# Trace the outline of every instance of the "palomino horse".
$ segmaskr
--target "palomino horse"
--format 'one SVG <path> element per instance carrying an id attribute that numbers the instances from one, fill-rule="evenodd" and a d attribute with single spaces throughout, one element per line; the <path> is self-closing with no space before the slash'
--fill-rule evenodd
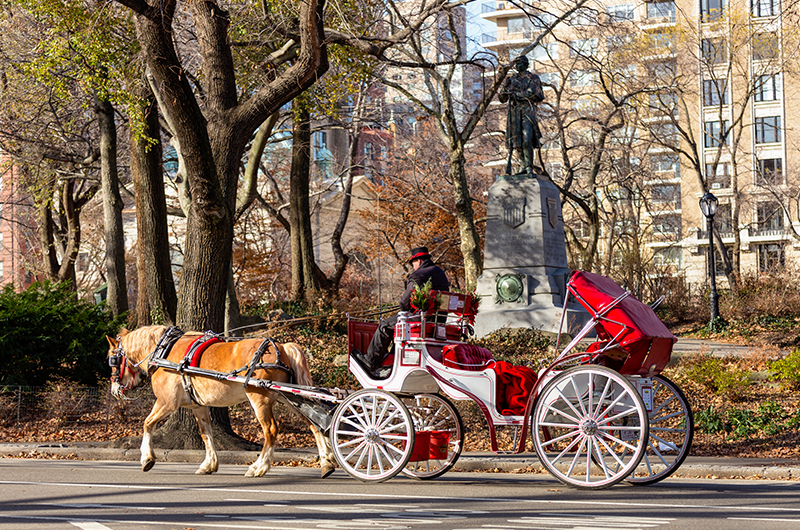
<path id="1" fill-rule="evenodd" d="M 151 434 L 158 422 L 182 406 L 191 409 L 197 421 L 207 455 L 195 474 L 209 474 L 218 471 L 218 460 L 214 446 L 208 406 L 227 407 L 249 400 L 263 431 L 264 443 L 260 456 L 248 469 L 245 476 L 263 476 L 271 467 L 277 428 L 272 409 L 277 396 L 275 392 L 239 383 L 198 376 L 190 376 L 191 388 L 184 388 L 182 374 L 164 369 L 151 370 L 152 389 L 157 399 L 144 424 L 141 448 L 141 463 L 143 472 L 150 470 L 156 461 L 151 442 Z M 301 347 L 295 343 L 271 344 L 260 360 L 252 358 L 262 344 L 262 339 L 246 339 L 230 342 L 215 342 L 202 351 L 198 367 L 207 370 L 228 373 L 247 367 L 249 363 L 275 363 L 279 359 L 293 371 L 298 384 L 308 386 L 313 384 L 307 362 Z M 157 325 L 143 327 L 130 332 L 123 329 L 117 339 L 107 337 L 110 346 L 109 357 L 117 357 L 112 376 L 112 393 L 120 399 L 125 391 L 138 385 L 143 375 L 147 375 L 147 363 L 167 328 Z M 334 457 L 326 438 L 315 426 L 303 418 L 313 432 L 319 451 L 322 478 L 328 476 L 334 469 Z M 166 359 L 179 364 L 188 348 L 201 334 L 187 333 L 177 340 Z M 289 374 L 274 365 L 253 370 L 251 377 L 279 382 L 288 382 Z M 277 346 L 280 356 L 274 352 Z"/>

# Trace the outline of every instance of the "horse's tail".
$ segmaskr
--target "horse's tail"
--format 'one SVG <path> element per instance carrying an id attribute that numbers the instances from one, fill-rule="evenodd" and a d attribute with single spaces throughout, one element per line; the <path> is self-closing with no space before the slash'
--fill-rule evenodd
<path id="1" fill-rule="evenodd" d="M 284 352 L 290 361 L 288 363 L 294 372 L 297 384 L 305 386 L 314 386 L 313 381 L 303 348 L 298 343 L 283 343 Z"/>

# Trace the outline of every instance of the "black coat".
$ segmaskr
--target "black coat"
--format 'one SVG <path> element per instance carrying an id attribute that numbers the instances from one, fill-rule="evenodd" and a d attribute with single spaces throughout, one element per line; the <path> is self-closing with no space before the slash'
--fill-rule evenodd
<path id="1" fill-rule="evenodd" d="M 410 303 L 411 296 L 417 286 L 422 287 L 430 278 L 432 285 L 432 290 L 447 291 L 450 285 L 445 273 L 440 267 L 436 266 L 430 258 L 423 260 L 419 268 L 411 273 L 408 278 L 406 289 L 399 302 L 400 310 L 409 312 L 413 310 Z"/>

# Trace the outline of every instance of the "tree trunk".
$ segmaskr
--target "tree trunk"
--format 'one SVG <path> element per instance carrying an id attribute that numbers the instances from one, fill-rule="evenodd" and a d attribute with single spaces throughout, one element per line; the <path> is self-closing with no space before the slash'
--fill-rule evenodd
<path id="1" fill-rule="evenodd" d="M 142 137 L 131 134 L 131 167 L 136 205 L 138 249 L 137 261 L 139 297 L 137 307 L 137 320 L 139 326 L 154 324 L 173 325 L 176 321 L 177 297 L 173 278 L 167 224 L 167 210 L 163 179 L 162 153 L 158 112 L 151 93 L 149 93 L 150 104 L 145 112 L 145 129 Z M 151 145 L 147 140 L 156 140 Z M 150 90 L 144 85 L 142 90 Z"/>
<path id="2" fill-rule="evenodd" d="M 300 103 L 300 109 L 295 111 L 293 122 L 292 164 L 290 174 L 290 228 L 292 264 L 292 299 L 312 301 L 319 290 L 319 283 L 316 276 L 311 225 L 309 197 L 310 153 L 311 136 L 310 129 L 310 113 Z"/>
<path id="3" fill-rule="evenodd" d="M 126 280 L 124 234 L 122 219 L 123 202 L 120 195 L 117 167 L 117 138 L 114 114 L 114 109 L 110 102 L 95 98 L 95 110 L 98 120 L 100 136 L 101 185 L 103 197 L 104 231 L 106 257 L 105 261 L 107 289 L 106 307 L 116 316 L 128 310 L 127 284 Z"/>
<path id="4" fill-rule="evenodd" d="M 451 149 L 449 175 L 452 183 L 454 192 L 456 216 L 461 240 L 461 250 L 464 262 L 465 272 L 465 282 L 468 289 L 477 284 L 477 280 L 482 272 L 482 263 L 480 239 L 474 221 L 474 212 L 465 170 L 465 162 L 463 146 L 460 146 L 456 149 Z"/>

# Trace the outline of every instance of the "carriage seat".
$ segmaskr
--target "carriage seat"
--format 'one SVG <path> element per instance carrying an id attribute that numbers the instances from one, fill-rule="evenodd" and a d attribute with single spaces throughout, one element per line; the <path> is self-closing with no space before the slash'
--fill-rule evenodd
<path id="1" fill-rule="evenodd" d="M 523 415 L 530 395 L 537 380 L 537 375 L 535 371 L 525 366 L 514 365 L 503 361 L 495 361 L 491 352 L 487 349 L 475 345 L 463 344 L 448 344 L 443 349 L 443 364 L 447 367 L 471 371 L 491 370 L 494 374 L 496 387 L 495 392 L 495 405 L 499 413 L 504 416 L 515 415 Z"/>
<path id="2" fill-rule="evenodd" d="M 449 367 L 463 370 L 476 371 L 483 370 L 495 362 L 492 353 L 488 349 L 473 345 L 460 343 L 458 344 L 448 344 L 443 349 L 443 364 Z"/>

